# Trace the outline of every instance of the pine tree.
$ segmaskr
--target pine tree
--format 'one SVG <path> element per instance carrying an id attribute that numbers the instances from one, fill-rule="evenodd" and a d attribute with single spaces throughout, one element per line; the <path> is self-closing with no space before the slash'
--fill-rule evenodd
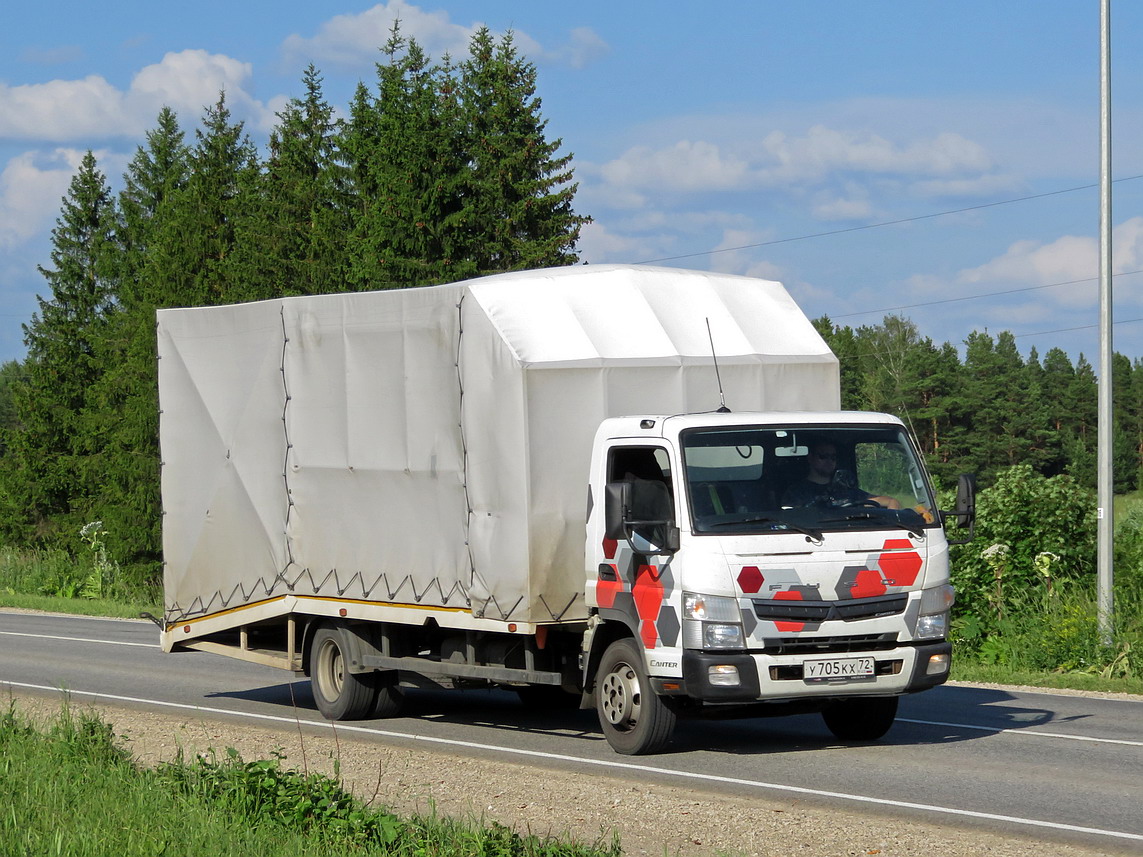
<path id="1" fill-rule="evenodd" d="M 839 361 L 841 397 L 841 407 L 846 410 L 861 410 L 867 407 L 860 393 L 862 381 L 862 365 L 860 347 L 855 331 L 850 327 L 835 326 L 828 316 L 823 316 L 811 322 Z"/>
<path id="2" fill-rule="evenodd" d="M 1023 363 L 1010 333 L 1002 332 L 995 341 L 987 332 L 973 332 L 966 340 L 962 405 L 969 422 L 962 436 L 968 468 L 979 474 L 986 485 L 1000 469 L 1018 462 L 1025 444 L 1017 418 L 1022 402 L 1018 400 Z"/>
<path id="3" fill-rule="evenodd" d="M 66 542 L 89 509 L 100 467 L 94 460 L 100 453 L 109 424 L 89 410 L 90 395 L 106 368 L 98 358 L 96 345 L 115 306 L 116 277 L 119 266 L 114 198 L 93 154 L 88 151 L 71 182 L 52 236 L 51 268 L 39 268 L 50 286 L 50 298 L 38 297 L 39 311 L 24 328 L 27 355 L 24 381 L 15 388 L 13 402 L 19 425 L 12 435 L 3 473 L 6 508 L 3 518 L 9 537 L 25 543 L 56 531 Z"/>
<path id="4" fill-rule="evenodd" d="M 1133 400 L 1132 365 L 1128 357 L 1116 352 L 1112 358 L 1113 439 L 1113 488 L 1115 493 L 1126 493 L 1136 489 L 1139 464 L 1136 452 L 1135 429 L 1137 406 Z"/>

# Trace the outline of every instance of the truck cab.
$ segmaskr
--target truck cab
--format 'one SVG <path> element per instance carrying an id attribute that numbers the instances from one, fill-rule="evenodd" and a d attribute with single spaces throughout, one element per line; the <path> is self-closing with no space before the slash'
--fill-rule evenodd
<path id="1" fill-rule="evenodd" d="M 886 732 L 895 718 L 898 696 L 943 684 L 949 672 L 948 619 L 953 600 L 945 525 L 921 457 L 905 426 L 893 416 L 870 413 L 714 413 L 608 419 L 599 427 L 593 452 L 586 552 L 586 595 L 592 626 L 585 667 L 605 734 L 620 753 L 655 752 L 667 738 L 679 712 L 738 706 L 752 714 L 820 710 L 828 727 L 841 738 L 873 740 Z M 955 517 L 960 524 L 971 523 L 971 484 L 966 482 Z"/>

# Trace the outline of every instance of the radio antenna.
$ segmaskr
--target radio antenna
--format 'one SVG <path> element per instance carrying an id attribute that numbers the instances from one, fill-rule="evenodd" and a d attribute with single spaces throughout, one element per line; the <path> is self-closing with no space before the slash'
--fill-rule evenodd
<path id="1" fill-rule="evenodd" d="M 709 317 L 706 317 L 706 324 L 712 352 L 712 356 L 717 380 L 720 398 L 720 406 L 717 410 L 718 413 L 730 413 L 730 409 L 726 406 L 724 393 L 717 359 L 717 355 L 713 340 L 713 337 L 709 321 Z"/>

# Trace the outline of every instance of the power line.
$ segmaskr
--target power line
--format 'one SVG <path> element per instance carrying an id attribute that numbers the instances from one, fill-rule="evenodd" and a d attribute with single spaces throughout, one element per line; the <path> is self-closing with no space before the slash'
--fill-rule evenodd
<path id="1" fill-rule="evenodd" d="M 1033 200 L 1085 190 L 1099 188 L 1098 183 L 1079 186 L 961 208 L 833 230 L 731 247 L 677 255 L 642 261 L 635 264 L 652 264 L 770 246 L 867 230 L 903 224 Z M 1116 183 L 1141 179 L 1143 175 L 1135 175 L 1115 180 Z"/>
<path id="2" fill-rule="evenodd" d="M 868 314 L 894 312 L 900 310 L 920 308 L 948 303 L 1000 296 L 1078 284 L 1095 282 L 1098 278 L 1092 277 L 1035 286 L 1024 287 L 987 293 L 981 293 L 965 296 L 941 299 L 925 302 L 879 309 L 852 312 L 831 317 L 839 319 Z M 1120 277 L 1143 273 L 1143 270 L 1124 271 L 1115 276 Z"/>
<path id="3" fill-rule="evenodd" d="M 1017 334 L 1012 334 L 1014 338 L 1019 338 L 1045 335 L 1094 329 L 1098 327 L 1097 323 L 1066 328 L 1029 333 Z M 1143 322 L 1143 318 L 1136 318 L 1134 319 L 1119 320 L 1114 322 L 1115 326 L 1133 323 Z"/>

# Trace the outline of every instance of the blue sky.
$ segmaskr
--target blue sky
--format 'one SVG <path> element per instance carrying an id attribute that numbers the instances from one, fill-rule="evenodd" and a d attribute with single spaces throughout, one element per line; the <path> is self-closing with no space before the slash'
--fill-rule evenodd
<path id="1" fill-rule="evenodd" d="M 35 266 L 49 263 L 51 233 L 67 184 L 84 151 L 91 148 L 114 186 L 163 104 L 175 108 L 188 135 L 221 88 L 255 140 L 262 144 L 285 100 L 301 94 L 300 73 L 312 61 L 322 73 L 329 102 L 344 109 L 358 80 L 373 81 L 378 51 L 394 18 L 434 56 L 461 56 L 475 26 L 511 31 L 535 65 L 549 134 L 575 155 L 578 211 L 595 219 L 582 235 L 581 257 L 588 262 L 651 262 L 781 279 L 810 316 L 825 314 L 847 325 L 875 324 L 890 310 L 910 317 L 927 337 L 960 345 L 972 330 L 1013 331 L 1022 352 L 1058 347 L 1097 360 L 1099 5 L 1097 0 L 788 2 L 784 0 L 723 0 L 717 4 L 639 0 L 440 2 L 196 2 L 172 5 L 128 0 L 107 4 L 46 2 L 10 5 L 0 36 L 0 360 L 23 357 L 22 330 L 46 285 Z M 1143 353 L 1143 4 L 1113 1 L 1115 349 L 1135 359 Z"/>

